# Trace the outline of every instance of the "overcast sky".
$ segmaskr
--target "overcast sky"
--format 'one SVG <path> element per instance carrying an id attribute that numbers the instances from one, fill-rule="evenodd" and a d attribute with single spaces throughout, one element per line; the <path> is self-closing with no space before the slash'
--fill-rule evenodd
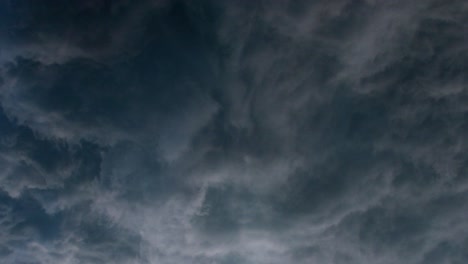
<path id="1" fill-rule="evenodd" d="M 468 264 L 468 0 L 249 0 L 155 0 L 149 1 L 105 0 L 0 0 L 0 264 L 380 264 Z"/>

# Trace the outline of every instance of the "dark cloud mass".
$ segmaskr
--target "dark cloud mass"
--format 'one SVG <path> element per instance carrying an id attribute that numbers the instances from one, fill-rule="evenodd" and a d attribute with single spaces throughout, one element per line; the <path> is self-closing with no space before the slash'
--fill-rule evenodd
<path id="1" fill-rule="evenodd" d="M 213 263 L 226 264 L 326 263 L 341 264 L 457 264 L 468 263 L 468 7 L 467 1 L 414 0 L 252 1 L 102 0 L 42 1 L 0 1 L 0 262 L 7 264 L 96 264 L 100 263 L 133 264 Z"/>

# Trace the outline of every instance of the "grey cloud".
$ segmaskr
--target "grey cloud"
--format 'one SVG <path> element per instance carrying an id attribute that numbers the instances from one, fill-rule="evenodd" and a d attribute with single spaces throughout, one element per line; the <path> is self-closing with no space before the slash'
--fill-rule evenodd
<path id="1" fill-rule="evenodd" d="M 467 261 L 466 197 L 467 193 L 466 119 L 467 51 L 466 29 L 467 6 L 464 1 L 242 1 L 145 1 L 138 4 L 127 1 L 76 1 L 46 6 L 26 1 L 1 4 L 2 20 L 0 104 L 0 149 L 1 183 L 0 258 L 6 263 L 241 263 L 462 263 Z"/>

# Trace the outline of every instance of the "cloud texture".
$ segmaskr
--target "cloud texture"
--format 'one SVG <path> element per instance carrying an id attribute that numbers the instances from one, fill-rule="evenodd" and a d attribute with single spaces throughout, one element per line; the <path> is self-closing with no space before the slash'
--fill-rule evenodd
<path id="1" fill-rule="evenodd" d="M 182 263 L 256 264 L 297 263 L 376 264 L 406 263 L 411 264 L 467 263 L 468 259 L 468 6 L 466 0 L 385 1 L 381 0 L 285 1 L 178 1 L 174 0 L 142 1 L 18 1 L 1 1 L 0 7 L 0 262 L 20 264 L 69 263 L 163 264 Z"/>

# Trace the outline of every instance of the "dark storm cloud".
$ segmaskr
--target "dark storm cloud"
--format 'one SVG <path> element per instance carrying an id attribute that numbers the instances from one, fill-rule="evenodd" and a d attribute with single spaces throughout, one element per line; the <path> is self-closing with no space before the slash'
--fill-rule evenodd
<path id="1" fill-rule="evenodd" d="M 0 258 L 6 263 L 416 263 L 464 263 L 467 259 L 467 136 L 467 43 L 468 7 L 464 1 L 333 1 L 139 1 L 53 1 L 46 5 L 35 1 L 1 2 L 0 163 L 0 233 Z"/>

